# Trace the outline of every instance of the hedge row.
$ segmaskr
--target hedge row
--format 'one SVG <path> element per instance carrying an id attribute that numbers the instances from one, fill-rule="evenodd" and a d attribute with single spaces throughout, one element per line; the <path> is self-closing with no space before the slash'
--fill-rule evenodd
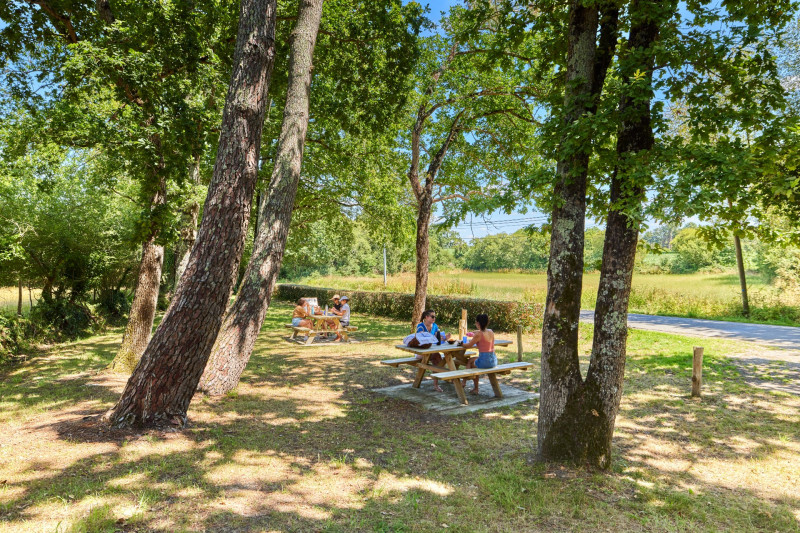
<path id="1" fill-rule="evenodd" d="M 541 326 L 543 314 L 543 306 L 539 304 L 447 296 L 427 296 L 427 307 L 436 311 L 437 323 L 454 327 L 458 326 L 462 308 L 468 311 L 468 327 L 473 328 L 474 319 L 477 314 L 484 313 L 489 314 L 489 327 L 499 331 L 515 331 L 519 324 L 528 332 Z M 316 297 L 323 307 L 334 294 L 349 295 L 352 313 L 387 317 L 410 321 L 414 298 L 413 294 L 386 292 L 358 291 L 350 291 L 291 284 L 278 284 L 275 295 L 278 300 L 293 302 L 302 297 Z"/>

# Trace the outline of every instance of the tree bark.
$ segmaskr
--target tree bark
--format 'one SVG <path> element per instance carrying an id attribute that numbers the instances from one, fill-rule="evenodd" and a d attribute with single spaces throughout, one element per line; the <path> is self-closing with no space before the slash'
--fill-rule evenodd
<path id="1" fill-rule="evenodd" d="M 155 243 L 159 233 L 159 228 L 153 226 L 147 239 L 143 244 L 138 276 L 128 320 L 121 345 L 109 368 L 112 372 L 131 373 L 138 363 L 147 346 L 150 339 L 156 311 L 159 292 L 164 255 L 164 247 Z M 151 210 L 163 205 L 166 199 L 166 183 L 163 178 L 158 181 L 158 188 L 151 198 L 150 205 Z"/>
<path id="2" fill-rule="evenodd" d="M 749 316 L 750 312 L 747 290 L 746 274 L 743 261 L 743 257 L 741 241 L 738 235 L 734 234 L 734 241 L 736 258 L 741 290 L 743 310 L 744 316 Z"/>
<path id="3" fill-rule="evenodd" d="M 414 303 L 412 313 L 412 329 L 421 321 L 421 317 L 426 305 L 427 289 L 429 274 L 429 229 L 432 207 L 432 198 L 428 195 L 423 195 L 418 201 L 418 212 L 416 234 L 416 261 L 415 284 L 415 292 Z"/>
<path id="4" fill-rule="evenodd" d="M 269 306 L 285 248 L 300 175 L 309 115 L 309 97 L 312 74 L 312 59 L 322 12 L 323 0 L 300 0 L 296 24 L 291 39 L 287 95 L 273 173 L 263 205 L 258 206 L 258 222 L 253 252 L 234 303 L 227 313 L 198 388 L 212 395 L 222 395 L 236 387 L 249 359 Z"/>
<path id="5" fill-rule="evenodd" d="M 184 276 L 162 322 L 153 337 L 115 407 L 106 415 L 114 427 L 151 427 L 165 424 L 182 425 L 186 423 L 186 413 L 218 333 L 246 238 L 253 193 L 257 177 L 260 145 L 270 77 L 275 55 L 276 0 L 241 0 L 239 24 L 233 63 L 233 71 L 224 109 L 216 162 L 204 209 L 204 216 Z"/>
<path id="6" fill-rule="evenodd" d="M 611 205 L 606 228 L 603 257 L 595 314 L 595 323 L 592 354 L 586 380 L 571 392 L 561 414 L 551 426 L 546 448 L 551 459 L 579 461 L 604 469 L 610 467 L 612 437 L 622 395 L 627 339 L 627 312 L 646 182 L 650 179 L 646 160 L 653 145 L 650 105 L 652 94 L 652 74 L 654 59 L 654 43 L 658 36 L 657 12 L 659 7 L 655 2 L 634 0 L 630 8 L 632 21 L 626 54 L 620 61 L 625 92 L 619 106 L 619 114 L 622 118 L 617 139 L 617 163 L 612 178 L 610 194 Z M 645 80 L 634 79 L 634 72 L 645 72 Z"/>
<path id="7" fill-rule="evenodd" d="M 109 368 L 114 372 L 131 373 L 138 363 L 149 342 L 157 306 L 159 287 L 164 256 L 164 247 L 154 243 L 156 235 L 152 235 L 142 246 L 142 254 L 136 287 L 127 325 L 123 337 L 122 343 L 116 355 Z"/>
<path id="8" fill-rule="evenodd" d="M 562 139 L 561 153 L 557 167 L 559 177 L 554 189 L 555 204 L 552 215 L 551 246 L 548 268 L 548 289 L 543 325 L 540 399 L 538 423 L 537 454 L 542 461 L 561 459 L 562 431 L 550 431 L 564 414 L 569 399 L 582 385 L 578 354 L 578 331 L 582 285 L 587 172 L 591 148 L 591 133 L 580 119 L 596 111 L 608 67 L 616 47 L 618 10 L 609 9 L 604 12 L 599 45 L 596 44 L 599 21 L 599 3 L 584 6 L 582 2 L 574 0 L 570 3 L 565 99 L 565 125 L 568 131 Z M 581 138 L 576 144 L 575 137 Z"/>

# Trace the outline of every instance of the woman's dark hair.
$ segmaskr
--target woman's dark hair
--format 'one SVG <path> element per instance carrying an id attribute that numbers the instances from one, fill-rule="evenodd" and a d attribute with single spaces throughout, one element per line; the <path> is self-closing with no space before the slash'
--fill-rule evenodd
<path id="1" fill-rule="evenodd" d="M 429 309 L 427 310 L 426 310 L 422 313 L 421 320 L 423 320 L 429 316 L 435 313 L 433 310 Z"/>
<path id="2" fill-rule="evenodd" d="M 481 331 L 485 330 L 488 324 L 488 314 L 480 314 L 476 316 L 476 321 L 480 327 Z"/>
<path id="3" fill-rule="evenodd" d="M 305 300 L 303 298 L 299 298 L 296 303 L 296 305 L 301 306 L 305 304 Z"/>

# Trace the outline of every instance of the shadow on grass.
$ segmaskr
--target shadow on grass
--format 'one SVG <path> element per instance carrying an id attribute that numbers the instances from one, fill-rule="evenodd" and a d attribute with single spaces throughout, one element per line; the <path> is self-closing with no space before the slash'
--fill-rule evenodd
<path id="1" fill-rule="evenodd" d="M 757 487 L 735 487 L 697 467 L 707 461 L 737 469 L 743 452 L 734 439 L 747 434 L 748 456 L 757 465 L 788 453 L 797 461 L 797 425 L 790 416 L 762 407 L 763 403 L 784 405 L 785 398 L 747 387 L 726 360 L 707 354 L 707 397 L 698 403 L 687 399 L 687 358 L 676 344 L 631 353 L 612 473 L 599 475 L 578 470 L 562 476 L 531 460 L 535 444 L 535 410 L 524 404 L 489 413 L 447 418 L 373 393 L 369 389 L 410 380 L 410 373 L 377 364 L 407 328 L 397 322 L 357 319 L 363 343 L 307 350 L 282 341 L 282 325 L 290 308 L 274 305 L 238 391 L 223 398 L 196 397 L 190 412 L 191 426 L 182 432 L 114 431 L 81 416 L 96 404 L 86 404 L 87 378 L 79 372 L 102 368 L 114 355 L 113 343 L 102 341 L 90 350 L 72 349 L 32 361 L 25 377 L 39 376 L 51 386 L 32 402 L 16 395 L 26 380 L 0 384 L 5 402 L 20 413 L 43 410 L 30 425 L 33 434 L 56 434 L 40 455 L 9 476 L 9 494 L 0 492 L 0 522 L 12 528 L 45 522 L 50 512 L 86 531 L 142 530 L 155 531 L 435 531 L 447 526 L 468 531 L 669 530 L 725 527 L 730 530 L 798 530 L 798 496 L 769 496 Z M 98 407 L 106 408 L 117 399 L 113 386 L 95 386 Z M 518 381 L 535 383 L 538 369 Z M 50 416 L 75 408 L 73 416 Z M 750 398 L 750 406 L 736 400 L 740 397 Z"/>

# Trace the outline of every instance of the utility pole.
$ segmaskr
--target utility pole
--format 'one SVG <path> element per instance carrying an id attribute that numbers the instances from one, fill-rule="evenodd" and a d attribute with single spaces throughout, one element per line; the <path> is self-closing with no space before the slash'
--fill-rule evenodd
<path id="1" fill-rule="evenodd" d="M 384 243 L 383 250 L 383 259 L 384 271 L 383 276 L 384 288 L 386 288 L 387 284 L 387 261 L 386 250 L 386 246 Z"/>

